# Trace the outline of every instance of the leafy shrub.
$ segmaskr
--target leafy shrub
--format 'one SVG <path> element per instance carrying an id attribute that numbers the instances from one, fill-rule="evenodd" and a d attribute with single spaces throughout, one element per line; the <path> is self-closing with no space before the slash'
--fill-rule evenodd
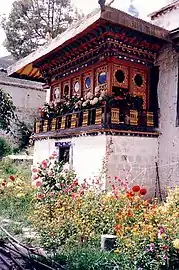
<path id="1" fill-rule="evenodd" d="M 179 262 L 178 254 L 179 246 L 178 228 L 179 218 L 178 210 L 179 204 L 179 189 L 170 190 L 166 203 L 159 203 L 156 199 L 151 201 L 142 199 L 147 192 L 145 188 L 139 186 L 135 186 L 128 190 L 126 182 L 121 181 L 119 178 L 111 179 L 111 192 L 106 194 L 101 191 L 101 184 L 99 178 L 95 178 L 90 186 L 85 179 L 81 185 L 69 171 L 64 171 L 62 165 L 55 163 L 53 155 L 49 160 L 43 161 L 39 168 L 34 168 L 33 184 L 36 188 L 36 197 L 34 200 L 34 209 L 31 214 L 31 220 L 36 230 L 40 233 L 42 242 L 45 247 L 58 252 L 64 245 L 67 250 L 72 247 L 73 253 L 68 252 L 67 259 L 70 269 L 101 269 L 109 269 L 116 266 L 120 269 L 122 261 L 123 265 L 121 269 L 144 269 L 149 270 L 176 269 Z M 116 262 L 107 259 L 103 253 L 98 261 L 92 247 L 100 247 L 100 235 L 105 233 L 118 235 L 115 251 L 118 261 Z M 88 248 L 87 253 L 82 254 L 84 245 Z M 88 264 L 92 268 L 87 268 Z M 75 252 L 73 249 L 76 246 Z"/>
<path id="2" fill-rule="evenodd" d="M 29 167 L 25 168 L 26 163 L 20 166 L 15 165 L 8 159 L 0 162 L 0 170 L 1 174 L 0 185 L 0 215 L 6 217 L 11 218 L 15 220 L 19 220 L 24 221 L 27 217 L 29 209 L 30 203 L 33 197 L 33 189 L 31 184 L 30 172 L 28 168 Z"/>
<path id="3" fill-rule="evenodd" d="M 6 140 L 4 138 L 0 137 L 0 158 L 7 156 L 7 155 L 12 153 L 12 150 L 10 146 Z"/>

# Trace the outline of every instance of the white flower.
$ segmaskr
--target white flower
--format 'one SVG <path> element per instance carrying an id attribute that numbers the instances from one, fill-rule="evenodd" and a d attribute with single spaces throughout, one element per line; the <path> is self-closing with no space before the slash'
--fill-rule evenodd
<path id="1" fill-rule="evenodd" d="M 96 96 L 93 100 L 93 103 L 94 105 L 98 103 L 99 100 Z"/>
<path id="2" fill-rule="evenodd" d="M 93 98 L 93 94 L 90 92 L 88 92 L 86 96 L 87 99 L 92 99 Z"/>
<path id="3" fill-rule="evenodd" d="M 103 99 L 104 98 L 100 96 L 99 99 L 99 101 L 102 101 Z"/>
<path id="4" fill-rule="evenodd" d="M 100 97 L 105 97 L 106 93 L 103 89 L 100 94 Z"/>
<path id="5" fill-rule="evenodd" d="M 66 172 L 64 171 L 69 171 L 70 170 L 70 166 L 69 163 L 65 163 L 63 167 L 63 171 Z"/>

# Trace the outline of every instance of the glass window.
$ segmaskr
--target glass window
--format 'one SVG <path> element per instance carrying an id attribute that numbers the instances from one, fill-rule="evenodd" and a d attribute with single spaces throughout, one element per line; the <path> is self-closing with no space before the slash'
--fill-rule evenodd
<path id="1" fill-rule="evenodd" d="M 79 92 L 80 88 L 80 84 L 77 80 L 74 85 L 74 90 L 76 93 Z"/>
<path id="2" fill-rule="evenodd" d="M 99 72 L 98 79 L 99 84 L 102 84 L 106 83 L 107 79 L 107 73 L 105 72 L 101 72 L 100 74 Z"/>
<path id="3" fill-rule="evenodd" d="M 88 90 L 90 88 L 91 84 L 91 78 L 89 77 L 87 77 L 85 81 L 85 86 Z"/>
<path id="4" fill-rule="evenodd" d="M 69 89 L 70 91 L 69 86 L 70 85 L 65 85 L 64 90 L 64 94 L 65 96 L 69 95 Z"/>
<path id="5" fill-rule="evenodd" d="M 69 163 L 69 157 L 70 147 L 68 146 L 64 147 L 59 147 L 59 161 L 61 161 L 65 163 Z"/>

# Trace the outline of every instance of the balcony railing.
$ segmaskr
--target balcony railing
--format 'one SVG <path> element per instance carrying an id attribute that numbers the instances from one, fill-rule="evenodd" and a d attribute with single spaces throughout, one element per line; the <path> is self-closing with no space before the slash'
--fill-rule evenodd
<path id="1" fill-rule="evenodd" d="M 95 128 L 122 130 L 142 131 L 146 132 L 148 131 L 152 132 L 156 131 L 157 125 L 156 117 L 153 112 L 143 111 L 139 113 L 137 110 L 129 110 L 126 112 L 122 113 L 119 108 L 111 108 L 102 107 L 81 111 L 60 116 L 46 120 L 38 120 L 35 122 L 34 131 L 35 134 L 58 131 L 61 132 L 75 130 L 80 130 L 88 128 Z"/>

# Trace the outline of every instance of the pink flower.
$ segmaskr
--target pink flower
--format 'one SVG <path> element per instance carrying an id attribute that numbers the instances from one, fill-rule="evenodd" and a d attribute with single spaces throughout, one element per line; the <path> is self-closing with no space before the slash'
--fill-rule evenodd
<path id="1" fill-rule="evenodd" d="M 40 177 L 38 175 L 34 175 L 33 177 L 32 175 L 32 180 L 34 181 L 38 179 Z"/>
<path id="2" fill-rule="evenodd" d="M 35 187 L 37 188 L 41 187 L 42 183 L 42 181 L 41 180 L 37 180 L 35 183 Z"/>
<path id="3" fill-rule="evenodd" d="M 88 188 L 87 187 L 85 183 L 83 184 L 82 185 L 83 190 L 84 189 Z"/>
<path id="4" fill-rule="evenodd" d="M 54 151 L 52 155 L 55 157 L 57 156 L 57 153 Z"/>
<path id="5" fill-rule="evenodd" d="M 78 186 L 79 182 L 78 184 L 78 179 L 76 179 L 73 184 L 75 185 L 73 186 Z"/>
<path id="6" fill-rule="evenodd" d="M 55 192 L 51 192 L 49 195 L 52 197 L 54 197 L 55 196 Z"/>
<path id="7" fill-rule="evenodd" d="M 54 157 L 52 154 L 49 158 L 50 160 L 55 158 Z"/>
<path id="8" fill-rule="evenodd" d="M 77 193 L 73 193 L 72 195 L 72 199 L 76 199 L 77 195 Z"/>
<path id="9" fill-rule="evenodd" d="M 36 195 L 37 199 L 40 199 L 41 200 L 45 198 L 45 195 L 41 193 L 39 193 Z"/>
<path id="10" fill-rule="evenodd" d="M 50 176 L 53 176 L 53 171 L 51 171 L 47 174 Z"/>
<path id="11" fill-rule="evenodd" d="M 35 168 L 33 168 L 32 171 L 33 173 L 37 173 L 39 171 Z"/>
<path id="12" fill-rule="evenodd" d="M 44 169 L 48 168 L 47 167 L 47 160 L 43 160 L 41 164 L 41 167 Z"/>

